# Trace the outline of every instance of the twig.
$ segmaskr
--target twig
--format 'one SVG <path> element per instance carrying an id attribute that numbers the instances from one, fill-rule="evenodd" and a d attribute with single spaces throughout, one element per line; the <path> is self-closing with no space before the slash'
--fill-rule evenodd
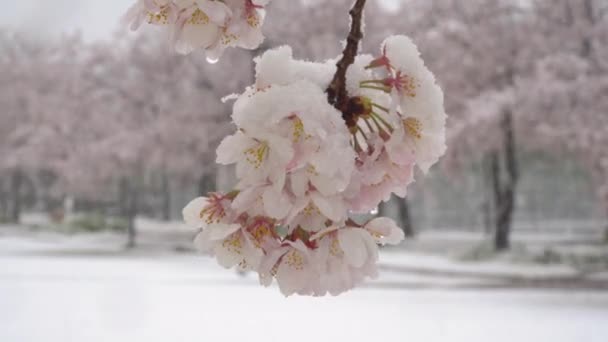
<path id="1" fill-rule="evenodd" d="M 350 65 L 354 63 L 358 50 L 360 41 L 363 37 L 362 26 L 363 16 L 363 12 L 366 0 L 357 0 L 349 12 L 352 20 L 350 32 L 347 38 L 347 43 L 340 60 L 337 64 L 337 69 L 333 79 L 327 90 L 328 98 L 328 102 L 343 113 L 343 117 L 347 123 L 351 121 L 349 107 L 349 97 L 346 88 L 346 73 Z"/>

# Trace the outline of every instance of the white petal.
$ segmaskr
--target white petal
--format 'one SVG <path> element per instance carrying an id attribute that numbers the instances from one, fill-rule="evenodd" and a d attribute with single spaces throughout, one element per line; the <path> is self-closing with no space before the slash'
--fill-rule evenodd
<path id="1" fill-rule="evenodd" d="M 367 223 L 364 228 L 370 231 L 377 243 L 383 244 L 387 244 L 396 245 L 400 243 L 404 240 L 404 233 L 402 229 L 392 220 L 388 218 L 382 217 L 381 218 L 377 218 Z"/>
<path id="2" fill-rule="evenodd" d="M 299 268 L 286 260 L 292 256 L 295 258 L 304 258 L 301 252 L 295 249 L 291 249 L 288 253 L 284 255 L 282 260 L 277 270 L 276 278 L 281 291 L 285 296 L 289 296 L 297 292 L 306 287 L 309 280 L 310 275 L 306 267 Z"/>
<path id="3" fill-rule="evenodd" d="M 243 255 L 227 248 L 221 243 L 217 243 L 214 250 L 218 264 L 227 269 L 231 268 L 237 265 L 243 261 Z"/>
<path id="4" fill-rule="evenodd" d="M 309 180 L 305 170 L 302 169 L 295 172 L 290 176 L 291 184 L 291 189 L 293 193 L 296 197 L 300 197 L 304 196 L 307 190 L 308 190 Z"/>
<path id="5" fill-rule="evenodd" d="M 205 222 L 201 217 L 201 213 L 204 208 L 208 205 L 208 200 L 204 197 L 200 197 L 193 200 L 184 207 L 182 211 L 183 218 L 186 223 L 190 226 L 194 228 L 200 228 L 204 226 Z"/>
<path id="6" fill-rule="evenodd" d="M 220 144 L 217 149 L 217 163 L 225 165 L 229 165 L 238 162 L 244 158 L 243 152 L 251 145 L 252 141 L 249 137 L 245 136 L 242 132 L 238 132 L 233 135 L 224 138 Z"/>
<path id="7" fill-rule="evenodd" d="M 367 250 L 368 256 L 368 263 L 371 262 L 376 262 L 378 259 L 378 246 L 374 239 L 369 232 L 363 229 L 358 229 L 356 230 L 360 233 L 361 237 L 365 244 Z"/>
<path id="8" fill-rule="evenodd" d="M 391 161 L 399 165 L 408 165 L 414 163 L 415 159 L 415 155 L 411 148 L 409 148 L 405 140 L 405 134 L 403 129 L 397 129 L 393 134 L 390 139 L 385 145 L 386 150 L 389 157 Z"/>
<path id="9" fill-rule="evenodd" d="M 209 232 L 205 230 L 206 231 L 199 232 L 196 236 L 194 242 L 195 247 L 201 252 L 205 252 L 206 253 L 212 250 L 213 246 L 214 246 L 214 242 L 209 239 Z"/>
<path id="10" fill-rule="evenodd" d="M 274 188 L 279 191 L 283 189 L 285 184 L 286 178 L 286 173 L 284 169 L 285 168 L 273 167 L 270 172 L 269 178 Z"/>
<path id="11" fill-rule="evenodd" d="M 236 212 L 240 214 L 250 209 L 261 196 L 264 188 L 260 187 L 252 187 L 240 192 L 235 198 L 230 206 L 236 211 Z"/>
<path id="12" fill-rule="evenodd" d="M 345 219 L 346 215 L 346 209 L 344 204 L 342 200 L 336 197 L 325 197 L 318 193 L 312 193 L 311 197 L 314 203 L 322 214 L 331 220 L 336 222 Z"/>
<path id="13" fill-rule="evenodd" d="M 210 240 L 215 241 L 222 240 L 239 230 L 242 226 L 238 224 L 223 224 L 211 224 L 207 227 L 206 231 L 208 231 L 208 236 Z"/>
<path id="14" fill-rule="evenodd" d="M 267 214 L 271 217 L 280 220 L 286 217 L 291 209 L 292 205 L 290 198 L 282 191 L 276 191 L 275 187 L 267 188 L 263 195 L 264 209 Z"/>
<path id="15" fill-rule="evenodd" d="M 279 167 L 285 168 L 285 167 L 294 157 L 295 152 L 289 139 L 284 138 L 276 136 L 269 136 L 268 139 L 268 143 L 270 148 L 270 152 L 276 160 Z"/>
<path id="16" fill-rule="evenodd" d="M 263 257 L 260 263 L 258 270 L 259 275 L 260 283 L 265 286 L 270 286 L 274 278 L 271 273 L 272 269 L 274 268 L 278 261 L 290 248 L 288 247 L 281 247 L 274 250 L 270 251 L 267 255 Z"/>
<path id="17" fill-rule="evenodd" d="M 358 232 L 356 228 L 349 228 L 338 231 L 338 239 L 341 247 L 344 252 L 345 258 L 348 263 L 354 267 L 362 267 L 366 262 L 368 258 L 368 253 L 367 248 L 364 241 L 361 236 L 360 232 Z"/>
<path id="18" fill-rule="evenodd" d="M 339 190 L 340 187 L 344 188 L 345 187 L 340 180 L 333 178 L 326 177 L 322 175 L 318 176 L 314 175 L 309 179 L 314 186 L 322 195 L 327 196 L 335 195 Z"/>
<path id="19" fill-rule="evenodd" d="M 198 7 L 209 17 L 210 21 L 220 26 L 224 26 L 228 18 L 232 15 L 232 11 L 222 2 L 218 1 L 200 0 L 196 0 Z"/>
<path id="20" fill-rule="evenodd" d="M 302 212 L 308 205 L 310 201 L 306 198 L 302 197 L 303 198 L 296 198 L 296 199 L 288 216 L 285 220 L 285 224 L 288 225 L 292 225 L 295 218 L 296 219 L 298 215 L 298 214 Z"/>
<path id="21" fill-rule="evenodd" d="M 247 269 L 254 270 L 258 270 L 263 257 L 264 253 L 262 249 L 255 246 L 251 240 L 244 234 L 242 239 L 245 244 L 243 247 L 243 257 L 247 264 Z"/>
<path id="22" fill-rule="evenodd" d="M 219 30 L 218 26 L 213 24 L 201 25 L 190 25 L 186 24 L 179 32 L 174 33 L 174 44 L 176 52 L 183 54 L 188 54 L 199 48 L 205 48 L 214 44 L 219 36 Z"/>

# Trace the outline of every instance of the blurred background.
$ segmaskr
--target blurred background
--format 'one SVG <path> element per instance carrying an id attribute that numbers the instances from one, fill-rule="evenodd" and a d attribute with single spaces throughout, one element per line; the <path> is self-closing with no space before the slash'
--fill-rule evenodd
<path id="1" fill-rule="evenodd" d="M 192 198 L 214 190 L 230 190 L 234 179 L 231 169 L 215 166 L 215 147 L 231 131 L 230 106 L 219 99 L 253 83 L 253 57 L 272 47 L 289 43 L 298 59 L 322 60 L 337 56 L 348 31 L 350 0 L 273 0 L 265 27 L 267 41 L 256 51 L 229 50 L 218 64 L 208 64 L 202 51 L 185 57 L 173 54 L 166 35 L 151 27 L 132 34 L 118 21 L 133 1 L 117 0 L 24 0 L 7 3 L 0 14 L 0 341 L 234 341 L 322 340 L 457 341 L 608 341 L 608 0 L 368 0 L 363 51 L 378 54 L 381 41 L 390 34 L 411 35 L 445 92 L 448 115 L 448 153 L 426 178 L 419 176 L 405 200 L 395 198 L 378 211 L 399 221 L 408 238 L 402 246 L 381 251 L 381 278 L 339 298 L 283 298 L 276 288 L 262 289 L 253 275 L 223 271 L 210 259 L 196 254 L 190 243 L 195 233 L 181 223 L 181 208 Z"/>

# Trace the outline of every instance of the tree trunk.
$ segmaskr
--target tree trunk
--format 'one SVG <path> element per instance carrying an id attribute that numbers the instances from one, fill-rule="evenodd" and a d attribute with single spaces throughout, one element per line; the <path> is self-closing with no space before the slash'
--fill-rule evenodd
<path id="1" fill-rule="evenodd" d="M 584 35 L 581 42 L 581 55 L 586 58 L 590 57 L 592 55 L 594 46 L 593 45 L 593 39 L 592 35 Z M 585 0 L 583 4 L 584 10 L 584 15 L 589 23 L 593 28 L 595 25 L 595 13 L 594 9 L 593 0 Z"/>
<path id="2" fill-rule="evenodd" d="M 0 221 L 3 221 L 8 219 L 8 205 L 7 192 L 5 188 L 5 185 L 4 180 L 0 180 Z"/>
<path id="3" fill-rule="evenodd" d="M 21 170 L 18 169 L 13 172 L 11 184 L 12 205 L 11 216 L 10 218 L 12 223 L 18 223 L 20 222 L 22 207 L 22 196 L 21 192 L 23 184 L 24 179 Z"/>
<path id="4" fill-rule="evenodd" d="M 494 191 L 493 184 L 494 180 L 493 176 L 492 155 L 485 155 L 482 161 L 481 172 L 481 176 L 483 180 L 482 185 L 482 202 L 481 206 L 482 214 L 483 228 L 486 234 L 491 234 L 494 230 L 495 211 L 494 204 Z"/>
<path id="5" fill-rule="evenodd" d="M 495 226 L 495 236 L 494 243 L 496 251 L 502 251 L 510 248 L 510 236 L 512 225 L 512 220 L 515 207 L 515 193 L 518 180 L 518 168 L 516 156 L 516 150 L 513 126 L 512 112 L 508 110 L 504 112 L 500 125 L 503 136 L 503 159 L 497 151 L 491 153 L 491 165 L 493 179 L 494 199 L 496 211 Z M 504 177 L 502 173 L 503 168 L 504 168 Z M 504 167 L 500 165 L 504 163 Z"/>
<path id="6" fill-rule="evenodd" d="M 170 181 L 168 175 L 163 171 L 162 178 L 162 219 L 165 221 L 171 221 L 171 192 Z"/>
<path id="7" fill-rule="evenodd" d="M 121 178 L 118 184 L 118 212 L 119 216 L 123 218 L 127 218 L 128 208 L 128 191 L 129 183 L 127 178 Z"/>
<path id="8" fill-rule="evenodd" d="M 26 174 L 22 172 L 21 175 L 22 182 L 21 191 L 21 207 L 35 207 L 38 202 L 39 204 L 38 195 L 38 190 L 37 185 L 33 179 Z"/>
<path id="9" fill-rule="evenodd" d="M 135 219 L 138 208 L 138 198 L 136 187 L 127 177 L 122 177 L 119 183 L 119 199 L 118 197 L 120 216 L 127 221 L 127 248 L 132 248 L 136 246 L 136 235 Z"/>
<path id="10" fill-rule="evenodd" d="M 608 244 L 608 210 L 606 211 L 607 215 L 606 216 L 606 220 L 604 230 L 603 242 L 606 244 Z"/>
<path id="11" fill-rule="evenodd" d="M 129 182 L 127 217 L 128 223 L 127 227 L 128 239 L 127 244 L 127 248 L 134 248 L 136 245 L 137 232 L 136 229 L 135 222 L 138 211 L 139 201 L 139 195 L 138 190 L 136 184 Z"/>
<path id="12" fill-rule="evenodd" d="M 200 176 L 198 184 L 198 192 L 200 196 L 205 196 L 216 187 L 215 184 L 215 177 L 212 175 L 208 174 L 204 174 Z"/>
<path id="13" fill-rule="evenodd" d="M 409 238 L 413 238 L 415 235 L 415 231 L 412 224 L 409 210 L 409 206 L 407 198 L 398 200 L 399 216 L 402 228 L 406 237 Z"/>

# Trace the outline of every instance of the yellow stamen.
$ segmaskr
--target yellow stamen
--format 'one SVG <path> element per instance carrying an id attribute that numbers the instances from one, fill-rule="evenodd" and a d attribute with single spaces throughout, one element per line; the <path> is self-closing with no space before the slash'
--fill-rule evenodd
<path id="1" fill-rule="evenodd" d="M 423 130 L 422 123 L 417 118 L 409 117 L 404 120 L 403 121 L 403 125 L 405 129 L 406 132 L 411 136 L 418 140 L 422 139 L 422 128 Z"/>
<path id="2" fill-rule="evenodd" d="M 316 176 L 320 175 L 319 174 L 317 171 L 315 166 L 309 164 L 307 168 L 307 170 L 308 174 Z"/>
<path id="3" fill-rule="evenodd" d="M 233 234 L 225 240 L 223 241 L 222 246 L 230 252 L 238 254 L 242 254 L 242 244 L 239 233 L 234 233 L 236 234 Z"/>
<path id="4" fill-rule="evenodd" d="M 186 22 L 186 24 L 197 25 L 205 25 L 209 23 L 209 18 L 207 14 L 199 9 L 196 9 L 194 13 L 192 15 Z"/>
<path id="5" fill-rule="evenodd" d="M 285 261 L 287 265 L 297 270 L 303 270 L 304 266 L 304 259 L 300 252 L 299 252 L 295 250 L 290 250 L 285 257 Z"/>
<path id="6" fill-rule="evenodd" d="M 269 147 L 267 143 L 263 141 L 263 143 L 258 144 L 258 146 L 247 149 L 244 153 L 246 155 L 246 159 L 254 168 L 259 169 L 266 158 L 269 151 Z"/>
<path id="7" fill-rule="evenodd" d="M 254 13 L 252 13 L 247 16 L 246 20 L 250 27 L 255 28 L 259 27 L 260 23 L 259 17 Z"/>
<path id="8" fill-rule="evenodd" d="M 148 23 L 151 24 L 164 25 L 168 24 L 169 12 L 169 7 L 167 6 L 162 6 L 160 12 L 156 13 L 152 12 L 147 12 L 146 14 Z"/>
<path id="9" fill-rule="evenodd" d="M 401 77 L 402 91 L 406 96 L 413 97 L 411 98 L 416 97 L 417 93 L 416 90 L 418 87 L 418 85 L 414 78 L 413 78 L 406 75 Z"/>
<path id="10" fill-rule="evenodd" d="M 252 233 L 252 236 L 254 240 L 254 245 L 255 243 L 256 247 L 261 248 L 261 245 L 264 239 L 265 238 L 272 235 L 271 232 L 270 228 L 266 224 L 258 226 Z"/>
<path id="11" fill-rule="evenodd" d="M 344 253 L 337 239 L 333 239 L 332 243 L 330 247 L 330 251 L 331 255 L 338 257 L 342 257 L 344 254 Z"/>

